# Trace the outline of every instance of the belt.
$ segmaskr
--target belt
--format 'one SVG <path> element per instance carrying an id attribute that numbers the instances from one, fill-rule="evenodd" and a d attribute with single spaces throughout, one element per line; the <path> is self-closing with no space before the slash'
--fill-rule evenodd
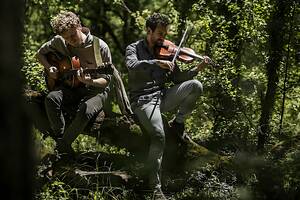
<path id="1" fill-rule="evenodd" d="M 158 92 L 155 92 L 151 94 L 142 95 L 136 98 L 138 102 L 139 101 L 141 100 L 144 101 L 142 100 L 149 101 L 151 100 L 155 97 L 157 97 L 161 96 L 161 91 L 156 91 Z"/>

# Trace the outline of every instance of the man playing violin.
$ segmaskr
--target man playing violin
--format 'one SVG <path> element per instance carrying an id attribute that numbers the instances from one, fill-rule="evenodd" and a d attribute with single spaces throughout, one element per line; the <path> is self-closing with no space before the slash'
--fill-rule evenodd
<path id="1" fill-rule="evenodd" d="M 155 54 L 156 48 L 162 45 L 167 34 L 169 23 L 168 17 L 158 13 L 155 13 L 146 20 L 146 28 L 147 34 L 146 38 L 131 44 L 126 48 L 126 63 L 129 73 L 129 88 L 132 110 L 136 115 L 140 123 L 150 136 L 150 144 L 146 167 L 149 166 L 149 183 L 154 192 L 155 199 L 166 199 L 161 190 L 160 171 L 165 142 L 165 133 L 161 113 L 173 110 L 177 110 L 176 116 L 171 123 L 172 134 L 177 134 L 184 142 L 188 137 L 184 132 L 184 122 L 187 116 L 191 113 L 195 106 L 197 100 L 202 93 L 203 88 L 201 83 L 197 80 L 192 79 L 211 60 L 205 55 L 202 62 L 190 70 L 184 71 L 180 71 L 177 65 L 172 63 L 169 59 L 159 59 Z M 176 85 L 168 88 L 164 85 L 171 81 Z"/>
<path id="2" fill-rule="evenodd" d="M 112 61 L 110 50 L 107 44 L 102 40 L 97 38 L 91 34 L 88 28 L 82 27 L 79 17 L 72 12 L 66 11 L 62 11 L 51 20 L 51 25 L 54 31 L 57 35 L 41 46 L 37 53 L 37 57 L 40 63 L 44 66 L 49 78 L 59 81 L 58 72 L 58 67 L 50 64 L 47 55 L 51 53 L 65 57 L 71 57 L 75 56 L 79 58 L 81 67 L 77 72 L 76 77 L 81 84 L 77 87 L 71 87 L 66 84 L 59 84 L 46 96 L 45 101 L 46 112 L 53 132 L 52 137 L 56 139 L 58 152 L 62 153 L 73 154 L 72 143 L 83 130 L 91 118 L 97 114 L 102 109 L 107 97 L 109 90 L 109 83 L 111 79 L 111 74 L 92 74 L 84 73 L 82 68 L 89 69 L 97 68 L 96 56 L 95 52 L 99 52 L 102 61 L 106 63 L 111 63 Z M 67 128 L 64 113 L 71 113 L 76 111 L 73 119 Z"/>

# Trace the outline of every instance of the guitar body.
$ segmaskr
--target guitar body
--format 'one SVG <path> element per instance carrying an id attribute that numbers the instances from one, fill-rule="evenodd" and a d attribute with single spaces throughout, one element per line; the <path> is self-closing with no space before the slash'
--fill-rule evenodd
<path id="1" fill-rule="evenodd" d="M 68 57 L 63 56 L 59 56 L 53 53 L 48 53 L 47 55 L 47 59 L 50 64 L 58 68 L 58 79 L 53 79 L 48 76 L 46 76 L 46 82 L 47 86 L 50 91 L 54 90 L 54 88 L 61 84 L 64 84 L 69 86 L 72 88 L 80 86 L 82 84 L 78 79 L 76 74 L 75 74 L 71 76 L 66 79 L 62 79 L 63 75 L 69 72 L 69 71 L 73 71 L 79 69 L 80 69 L 80 63 L 79 58 L 75 57 L 70 58 Z"/>

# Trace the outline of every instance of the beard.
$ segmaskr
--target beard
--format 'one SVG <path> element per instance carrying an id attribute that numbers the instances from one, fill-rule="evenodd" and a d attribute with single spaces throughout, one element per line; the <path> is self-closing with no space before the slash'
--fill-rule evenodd
<path id="1" fill-rule="evenodd" d="M 159 39 L 155 41 L 155 46 L 162 47 L 160 46 L 164 46 L 163 45 L 164 40 L 163 39 Z"/>

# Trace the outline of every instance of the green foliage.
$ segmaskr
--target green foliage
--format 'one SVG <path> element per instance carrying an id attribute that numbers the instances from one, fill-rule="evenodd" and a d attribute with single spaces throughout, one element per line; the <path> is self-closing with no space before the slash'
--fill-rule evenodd
<path id="1" fill-rule="evenodd" d="M 72 145 L 74 149 L 78 151 L 89 152 L 103 152 L 113 154 L 117 154 L 126 155 L 129 153 L 123 148 L 121 149 L 117 147 L 108 145 L 106 144 L 100 145 L 102 144 L 97 143 L 96 138 L 94 137 L 89 136 L 85 135 L 79 135 L 74 142 L 73 145 Z"/>
<path id="2" fill-rule="evenodd" d="M 64 182 L 59 181 L 55 181 L 51 183 L 50 182 L 49 186 L 45 186 L 44 189 L 45 190 L 38 195 L 38 199 L 48 199 L 55 200 L 57 199 L 61 200 L 65 200 L 70 199 L 70 191 L 73 190 L 69 188 Z"/>
<path id="3" fill-rule="evenodd" d="M 276 9 L 276 0 L 248 0 L 242 1 L 218 0 L 214 1 L 202 0 L 159 1 L 139 0 L 128 1 L 118 0 L 111 1 L 105 0 L 99 1 L 93 0 L 87 1 L 29 0 L 26 6 L 25 32 L 23 42 L 23 53 L 24 65 L 22 69 L 26 83 L 26 87 L 39 91 L 46 92 L 42 66 L 35 60 L 35 53 L 42 43 L 50 39 L 53 35 L 48 21 L 60 10 L 70 10 L 78 13 L 84 25 L 89 27 L 92 33 L 104 39 L 108 44 L 112 53 L 114 63 L 123 74 L 124 82 L 127 83 L 126 69 L 124 65 L 124 49 L 130 43 L 145 36 L 144 27 L 145 20 L 150 13 L 157 11 L 167 14 L 172 21 L 168 38 L 177 44 L 187 24 L 194 27 L 185 45 L 194 49 L 196 53 L 209 56 L 222 67 L 218 69 L 209 67 L 200 72 L 197 78 L 204 84 L 204 93 L 197 103 L 197 107 L 186 121 L 187 132 L 196 140 L 206 145 L 210 149 L 222 153 L 233 155 L 238 151 L 256 152 L 257 136 L 261 129 L 260 122 L 263 107 L 262 103 L 267 91 L 269 76 L 266 66 L 272 57 L 270 53 L 270 36 L 268 31 L 272 21 L 272 16 Z M 182 193 L 173 196 L 177 199 L 231 199 L 263 199 L 267 195 L 272 195 L 272 190 L 267 190 L 263 185 L 267 179 L 283 194 L 289 194 L 288 198 L 293 200 L 293 195 L 299 194 L 299 150 L 299 145 L 290 146 L 288 151 L 281 155 L 278 161 L 270 150 L 272 146 L 299 135 L 300 131 L 300 83 L 299 58 L 295 57 L 299 52 L 300 35 L 299 25 L 300 4 L 295 1 L 287 0 L 288 7 L 284 17 L 283 49 L 282 56 L 278 72 L 278 81 L 274 104 L 269 123 L 270 127 L 265 152 L 271 156 L 265 157 L 266 161 L 272 161 L 272 165 L 267 165 L 263 168 L 281 173 L 282 177 L 272 178 L 259 174 L 265 170 L 260 171 L 253 166 L 249 166 L 251 172 L 247 173 L 240 169 L 236 175 L 231 175 L 232 180 L 237 177 L 238 181 L 229 182 L 221 178 L 222 170 L 216 174 L 209 170 L 200 188 L 192 186 L 183 189 Z M 77 192 L 62 182 L 58 181 L 48 185 L 39 196 L 43 199 L 61 199 L 67 198 Z M 126 154 L 126 150 L 108 146 L 99 146 L 94 139 L 82 135 L 74 144 L 75 150 L 92 151 L 101 151 Z M 98 199 L 107 199 L 102 191 L 90 191 L 89 198 Z M 189 69 L 191 64 L 180 64 L 182 69 Z M 125 198 L 127 194 L 123 194 L 121 198 Z M 278 123 L 282 120 L 282 127 Z M 173 114 L 169 112 L 168 117 Z"/>
<path id="4" fill-rule="evenodd" d="M 198 199 L 215 200 L 219 199 L 230 200 L 234 200 L 241 199 L 238 191 L 233 186 L 236 180 L 236 177 L 230 174 L 220 174 L 213 170 L 209 170 L 209 166 L 205 170 L 206 173 L 199 172 L 199 171 L 192 174 L 189 179 L 189 182 L 183 190 L 179 193 L 175 195 L 176 199 L 184 200 L 193 199 Z"/>
<path id="5" fill-rule="evenodd" d="M 44 70 L 43 66 L 38 63 L 35 57 L 35 52 L 34 52 L 30 50 L 25 50 L 23 55 L 24 57 L 24 65 L 22 69 L 22 73 L 23 71 L 25 78 L 26 76 L 26 84 L 29 88 L 37 91 L 44 92 L 47 90 L 46 87 L 44 76 Z"/>
<path id="6" fill-rule="evenodd" d="M 298 169 L 299 169 L 300 165 L 300 153 L 299 149 L 294 149 L 296 150 L 292 150 L 286 154 L 286 156 L 281 160 L 281 164 L 280 165 L 284 175 L 283 180 L 283 189 L 288 193 L 294 193 L 299 189 L 300 181 L 300 173 Z"/>

